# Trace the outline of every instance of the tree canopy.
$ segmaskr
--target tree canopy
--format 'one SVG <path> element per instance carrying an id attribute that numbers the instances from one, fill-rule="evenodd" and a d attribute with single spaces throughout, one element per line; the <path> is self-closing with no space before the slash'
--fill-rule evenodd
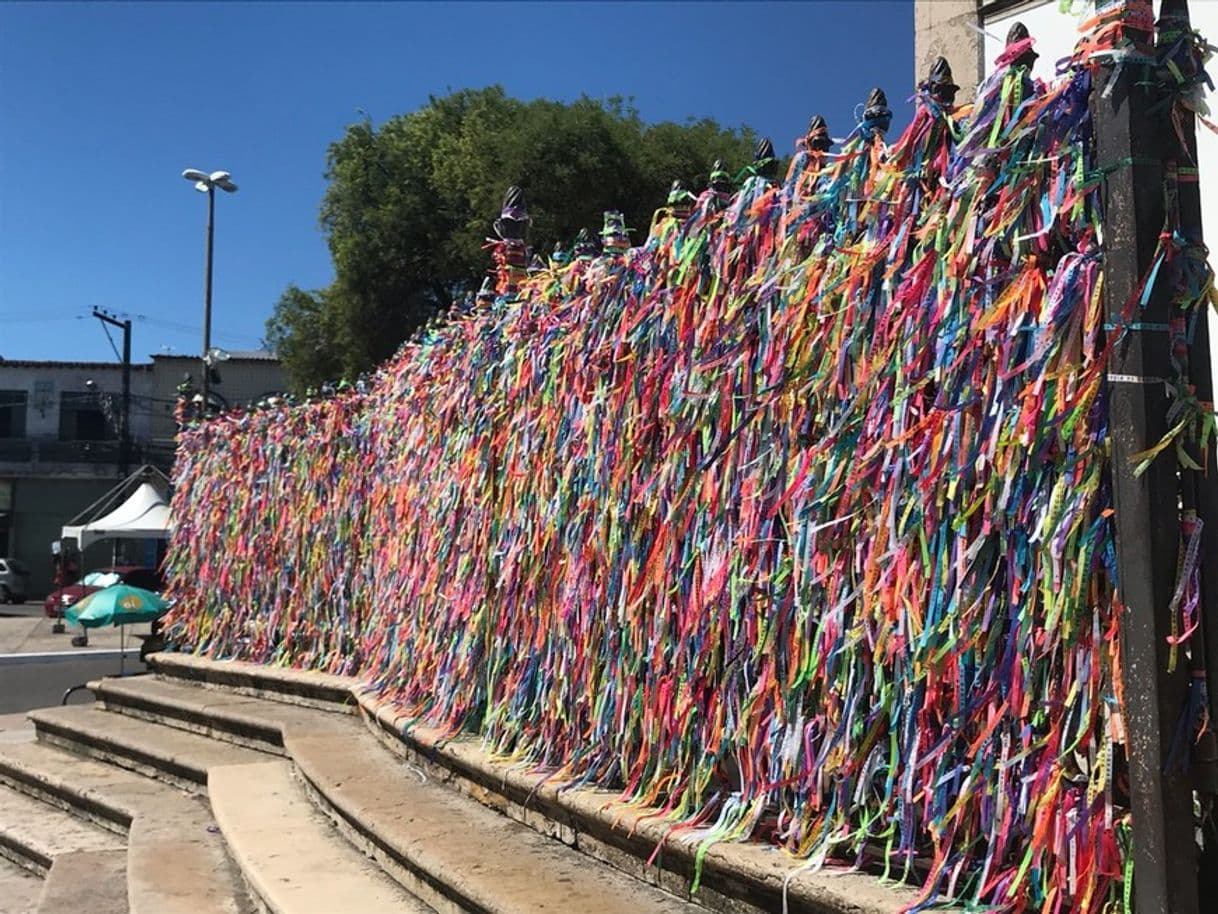
<path id="1" fill-rule="evenodd" d="M 640 241 L 674 178 L 697 190 L 704 187 L 715 159 L 734 169 L 751 160 L 754 137 L 749 127 L 726 128 L 709 119 L 647 124 L 625 99 L 519 102 L 496 86 L 433 98 L 419 110 L 390 119 L 377 128 L 368 120 L 354 124 L 329 148 L 321 220 L 334 262 L 335 281 L 326 289 L 307 291 L 292 285 L 283 293 L 268 324 L 268 338 L 279 354 L 295 387 L 303 388 L 340 375 L 354 376 L 390 356 L 415 327 L 481 282 L 490 264 L 484 245 L 506 188 L 514 183 L 524 189 L 533 223 L 529 241 L 537 251 L 548 251 L 557 242 L 569 245 L 582 226 L 596 232 L 605 210 L 621 210 Z"/>

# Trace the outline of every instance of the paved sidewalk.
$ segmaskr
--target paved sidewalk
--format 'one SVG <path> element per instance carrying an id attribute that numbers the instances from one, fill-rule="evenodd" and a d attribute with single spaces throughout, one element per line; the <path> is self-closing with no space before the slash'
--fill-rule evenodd
<path id="1" fill-rule="evenodd" d="M 23 617 L 0 617 L 0 655 L 11 654 L 75 652 L 86 658 L 92 652 L 100 650 L 116 651 L 120 646 L 120 631 L 119 627 L 90 629 L 88 647 L 76 648 L 71 645 L 71 638 L 81 632 L 80 626 L 68 626 L 64 634 L 52 634 L 53 620 L 42 616 Z M 127 649 L 138 656 L 141 640 L 134 635 L 149 633 L 149 624 L 126 625 L 125 641 Z"/>

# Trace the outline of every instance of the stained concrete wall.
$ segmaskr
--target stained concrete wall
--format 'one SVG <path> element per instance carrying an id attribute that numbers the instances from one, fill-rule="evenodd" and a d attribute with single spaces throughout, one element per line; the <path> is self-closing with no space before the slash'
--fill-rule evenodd
<path id="1" fill-rule="evenodd" d="M 982 50 L 983 46 L 982 37 L 976 27 L 979 21 L 979 0 L 915 0 L 915 84 L 924 78 L 936 57 L 944 56 L 952 67 L 954 80 L 962 88 L 957 99 L 961 102 L 970 102 L 974 97 L 983 68 Z"/>
<path id="2" fill-rule="evenodd" d="M 236 353 L 230 353 L 230 358 L 216 365 L 222 381 L 212 388 L 232 407 L 242 406 L 272 394 L 280 394 L 288 388 L 280 361 L 268 353 Z M 188 372 L 197 385 L 201 376 L 201 367 L 197 356 L 153 355 L 152 397 L 156 405 L 151 422 L 151 434 L 154 439 L 171 439 L 177 433 L 173 417 L 178 386 Z"/>

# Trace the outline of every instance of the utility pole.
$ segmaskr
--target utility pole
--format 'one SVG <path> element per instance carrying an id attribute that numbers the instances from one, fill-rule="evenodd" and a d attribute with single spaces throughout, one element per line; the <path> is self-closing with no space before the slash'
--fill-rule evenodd
<path id="1" fill-rule="evenodd" d="M 1187 706 L 1192 673 L 1184 661 L 1171 668 L 1172 604 L 1181 539 L 1180 476 L 1174 449 L 1166 449 L 1137 477 L 1134 456 L 1154 446 L 1167 434 L 1170 399 L 1166 382 L 1172 378 L 1170 323 L 1172 306 L 1168 281 L 1158 278 L 1144 307 L 1129 311 L 1157 254 L 1167 213 L 1164 204 L 1165 161 L 1174 133 L 1161 102 L 1165 94 L 1152 78 L 1153 36 L 1147 24 L 1154 19 L 1150 2 L 1099 0 L 1096 12 L 1122 15 L 1128 47 L 1122 50 L 1141 59 L 1121 67 L 1113 58 L 1096 75 L 1092 96 L 1098 168 L 1108 171 L 1104 194 L 1104 293 L 1108 332 L 1123 334 L 1110 357 L 1106 384 L 1110 418 L 1111 468 L 1122 619 L 1122 659 L 1132 819 L 1134 823 L 1134 906 L 1139 914 L 1200 914 L 1191 774 L 1168 764 L 1176 729 Z"/>
<path id="2" fill-rule="evenodd" d="M 92 315 L 104 323 L 117 327 L 123 331 L 122 365 L 122 403 L 119 434 L 119 462 L 120 474 L 124 479 L 130 473 L 130 417 L 131 395 L 131 333 L 132 323 L 130 319 L 120 320 L 95 306 Z"/>

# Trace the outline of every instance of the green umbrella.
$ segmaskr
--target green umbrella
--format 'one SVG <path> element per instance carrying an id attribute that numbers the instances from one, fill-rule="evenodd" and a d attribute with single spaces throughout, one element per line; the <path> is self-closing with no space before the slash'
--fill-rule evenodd
<path id="1" fill-rule="evenodd" d="M 168 603 L 154 592 L 121 583 L 90 593 L 67 609 L 65 616 L 70 622 L 85 627 L 122 626 L 120 633 L 120 675 L 124 668 L 125 660 L 124 645 L 125 625 L 152 621 L 159 617 L 168 607 Z"/>

